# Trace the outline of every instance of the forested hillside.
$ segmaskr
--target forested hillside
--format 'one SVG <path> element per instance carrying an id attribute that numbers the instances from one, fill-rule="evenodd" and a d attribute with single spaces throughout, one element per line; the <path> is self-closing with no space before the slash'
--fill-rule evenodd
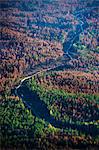
<path id="1" fill-rule="evenodd" d="M 24 0 L 1 0 L 0 3 L 0 150 L 7 150 L 17 149 L 32 150 L 30 149 L 39 150 L 71 150 L 76 149 L 93 150 L 97 150 L 99 145 L 99 43 L 98 28 L 99 24 L 98 19 L 98 0 Z"/>

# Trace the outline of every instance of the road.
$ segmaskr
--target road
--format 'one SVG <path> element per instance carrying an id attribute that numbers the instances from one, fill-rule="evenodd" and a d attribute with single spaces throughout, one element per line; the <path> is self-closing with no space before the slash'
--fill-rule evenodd
<path id="1" fill-rule="evenodd" d="M 16 89 L 20 88 L 20 87 L 24 81 L 29 79 L 33 77 L 34 76 L 35 76 L 44 72 L 47 72 L 56 68 L 62 66 L 62 64 L 60 65 L 58 65 L 54 67 L 49 67 L 51 68 L 44 69 L 40 71 L 35 71 L 32 75 L 24 77 L 20 82 L 18 86 L 17 85 Z"/>

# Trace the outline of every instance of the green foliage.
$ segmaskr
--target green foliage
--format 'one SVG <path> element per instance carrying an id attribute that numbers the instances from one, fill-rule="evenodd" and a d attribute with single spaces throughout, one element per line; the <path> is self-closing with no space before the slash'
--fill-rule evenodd
<path id="1" fill-rule="evenodd" d="M 83 109 L 87 110 L 90 107 L 91 103 L 90 103 L 91 101 L 97 104 L 99 103 L 99 96 L 91 94 L 87 94 L 77 93 L 79 94 L 71 93 L 67 93 L 63 90 L 57 89 L 49 89 L 49 90 L 45 88 L 41 85 L 37 83 L 36 83 L 35 79 L 33 79 L 30 81 L 29 79 L 28 86 L 32 91 L 37 93 L 39 96 L 40 100 L 44 102 L 47 106 L 48 110 L 49 108 L 50 114 L 51 115 L 57 120 L 60 120 L 64 122 L 68 122 L 74 124 L 75 124 L 75 123 L 79 125 L 82 124 L 86 124 L 86 122 L 89 126 L 90 123 L 83 120 L 84 121 L 76 120 L 75 118 L 75 121 L 72 119 L 73 111 L 72 109 L 69 113 L 72 115 L 70 115 L 64 112 L 62 116 L 62 112 L 63 106 L 68 105 L 68 110 L 69 108 L 69 107 L 73 109 L 74 107 L 75 111 L 74 109 L 75 112 L 78 106 L 77 105 L 77 101 L 80 102 L 80 99 L 83 100 L 81 99 L 85 100 L 85 105 L 84 107 L 82 102 L 81 106 L 83 106 Z M 97 112 L 97 108 L 94 108 L 96 112 Z M 57 101 L 57 105 L 56 103 Z M 90 110 L 89 111 L 90 113 Z"/>
<path id="2" fill-rule="evenodd" d="M 42 138 L 46 137 L 46 136 L 49 132 L 51 133 L 53 133 L 55 129 L 51 132 L 50 132 L 50 128 L 48 128 L 48 123 L 47 123 L 43 120 L 34 116 L 31 111 L 26 108 L 23 103 L 21 99 L 17 100 L 15 99 L 11 99 L 7 97 L 6 96 L 6 100 L 2 100 L 0 104 L 0 125 L 1 131 L 0 135 L 1 139 L 0 139 L 2 143 L 0 143 L 4 146 L 7 145 L 12 145 L 12 147 L 18 145 L 18 143 L 20 144 L 24 143 L 25 144 L 28 142 L 33 144 L 34 140 L 36 140 L 38 138 Z"/>
<path id="3" fill-rule="evenodd" d="M 30 125 L 32 125 L 34 122 L 34 118 L 31 112 L 32 111 L 30 111 L 27 109 L 25 107 L 22 101 L 22 100 L 17 101 L 8 99 L 4 101 L 3 101 L 0 106 L 0 124 L 2 125 L 7 124 L 14 128 L 19 128 L 28 129 Z"/>
<path id="4" fill-rule="evenodd" d="M 44 137 L 45 135 L 44 131 L 45 129 L 45 121 L 41 119 L 39 119 L 37 118 L 34 126 L 35 130 L 34 132 L 34 136 L 39 137 Z"/>

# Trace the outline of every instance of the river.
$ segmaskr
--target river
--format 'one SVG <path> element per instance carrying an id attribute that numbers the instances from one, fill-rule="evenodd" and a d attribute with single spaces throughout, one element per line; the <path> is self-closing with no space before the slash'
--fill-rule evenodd
<path id="1" fill-rule="evenodd" d="M 79 131 L 84 132 L 88 134 L 89 132 L 92 135 L 96 135 L 97 133 L 96 129 L 95 129 L 94 125 L 88 125 L 73 124 L 70 122 L 63 122 L 59 120 L 55 120 L 55 118 L 51 116 L 49 110 L 47 108 L 46 104 L 42 101 L 40 100 L 39 96 L 35 93 L 31 91 L 30 90 L 25 84 L 26 80 L 30 79 L 33 76 L 45 71 L 46 72 L 54 69 L 58 67 L 64 67 L 61 65 L 59 65 L 52 68 L 51 67 L 43 70 L 42 71 L 38 70 L 34 71 L 33 74 L 21 80 L 20 84 L 16 87 L 15 91 L 16 95 L 17 95 L 22 98 L 23 101 L 26 107 L 31 110 L 36 117 L 41 118 L 53 125 L 55 127 L 63 129 L 68 128 L 77 129 Z M 88 27 L 88 23 L 86 21 L 85 17 L 81 14 L 76 12 L 75 16 L 79 22 L 79 23 L 76 28 L 76 32 L 74 34 L 72 31 L 72 35 L 68 33 L 69 41 L 65 41 L 63 44 L 64 58 L 67 54 L 69 58 L 72 59 L 74 58 L 77 51 L 73 46 L 73 44 L 79 40 L 79 35 Z"/>

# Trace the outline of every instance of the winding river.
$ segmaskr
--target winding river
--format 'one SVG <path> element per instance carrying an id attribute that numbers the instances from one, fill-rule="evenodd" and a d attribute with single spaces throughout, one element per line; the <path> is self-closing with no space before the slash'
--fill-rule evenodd
<path id="1" fill-rule="evenodd" d="M 88 125 L 73 124 L 69 122 L 63 122 L 59 120 L 55 120 L 55 118 L 51 116 L 49 110 L 47 108 L 46 104 L 42 101 L 40 100 L 39 96 L 31 91 L 30 90 L 25 84 L 26 80 L 30 79 L 31 77 L 41 73 L 45 71 L 46 72 L 56 68 L 57 67 L 64 67 L 61 65 L 57 65 L 59 66 L 52 67 L 54 68 L 50 67 L 41 71 L 37 70 L 33 72 L 33 74 L 21 80 L 20 84 L 16 87 L 15 92 L 15 94 L 22 98 L 23 101 L 26 107 L 28 107 L 28 109 L 32 110 L 33 114 L 34 115 L 39 118 L 41 118 L 48 122 L 54 126 L 58 128 L 60 128 L 64 130 L 65 128 L 69 128 L 76 129 L 83 132 L 88 133 L 90 132 L 90 134 L 95 135 L 97 134 L 97 132 L 94 126 L 95 125 Z M 79 22 L 79 23 L 76 28 L 76 32 L 72 34 L 74 35 L 72 37 L 71 34 L 68 34 L 69 39 L 70 39 L 69 41 L 65 41 L 63 44 L 64 58 L 67 54 L 69 58 L 72 59 L 74 58 L 77 51 L 77 50 L 74 49 L 73 44 L 77 41 L 79 40 L 79 35 L 88 27 L 88 23 L 87 23 L 85 18 L 83 14 L 84 13 L 80 14 L 80 12 L 76 12 L 75 15 L 75 16 Z"/>

